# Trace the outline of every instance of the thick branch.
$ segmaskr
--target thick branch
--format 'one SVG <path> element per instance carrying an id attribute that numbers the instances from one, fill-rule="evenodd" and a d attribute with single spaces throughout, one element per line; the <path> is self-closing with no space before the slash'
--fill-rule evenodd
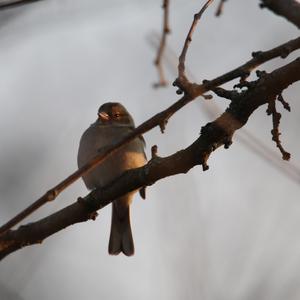
<path id="1" fill-rule="evenodd" d="M 73 224 L 86 221 L 92 217 L 94 212 L 102 208 L 107 205 L 115 199 L 128 192 L 144 186 L 150 185 L 163 178 L 181 173 L 185 173 L 195 166 L 200 165 L 206 166 L 206 162 L 211 153 L 220 146 L 225 145 L 232 136 L 234 132 L 246 124 L 251 114 L 260 106 L 267 103 L 269 99 L 275 99 L 283 90 L 296 81 L 300 80 L 300 57 L 292 62 L 264 76 L 255 82 L 255 86 L 249 90 L 240 95 L 240 97 L 231 102 L 229 106 L 223 114 L 213 122 L 208 124 L 202 128 L 200 137 L 195 142 L 185 149 L 165 158 L 154 156 L 152 160 L 144 167 L 127 171 L 123 175 L 107 186 L 102 189 L 97 189 L 93 191 L 84 198 L 69 206 L 39 221 L 22 226 L 15 230 L 10 230 L 0 236 L 0 258 L 4 258 L 7 255 L 25 246 L 42 242 L 47 237 Z"/>
<path id="2" fill-rule="evenodd" d="M 266 7 L 273 11 L 275 13 L 279 15 L 284 17 L 299 28 L 300 28 L 300 3 L 295 0 L 261 0 L 261 7 Z"/>
<path id="3" fill-rule="evenodd" d="M 284 148 L 281 143 L 280 137 L 281 133 L 279 131 L 279 127 L 281 118 L 281 114 L 277 111 L 276 105 L 276 101 L 270 101 L 267 110 L 267 114 L 272 116 L 273 129 L 271 131 L 272 136 L 272 140 L 276 143 L 276 145 L 279 149 L 282 155 L 282 159 L 285 160 L 290 160 L 291 154 L 287 152 Z"/>
<path id="4" fill-rule="evenodd" d="M 75 172 L 54 187 L 28 207 L 0 228 L 0 234 L 1 234 L 10 229 L 47 202 L 52 201 L 65 189 L 86 173 L 97 166 L 109 156 L 118 151 L 122 147 L 138 136 L 158 126 L 163 130 L 166 123 L 172 115 L 197 97 L 202 95 L 212 89 L 236 78 L 243 77 L 250 74 L 251 71 L 263 63 L 277 57 L 285 57 L 293 51 L 300 48 L 300 38 L 297 38 L 281 45 L 269 51 L 253 53 L 253 58 L 241 66 L 225 74 L 205 83 L 200 85 L 196 84 L 192 84 L 189 88 L 189 93 L 163 111 L 155 115 L 136 128 L 133 132 L 114 144 L 107 148 L 105 152 L 100 154 L 80 169 Z"/>

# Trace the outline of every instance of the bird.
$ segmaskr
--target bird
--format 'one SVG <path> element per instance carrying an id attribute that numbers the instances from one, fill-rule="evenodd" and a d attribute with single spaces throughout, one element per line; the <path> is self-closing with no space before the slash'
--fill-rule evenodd
<path id="1" fill-rule="evenodd" d="M 85 130 L 80 140 L 77 160 L 79 169 L 102 151 L 112 144 L 117 142 L 135 129 L 135 124 L 131 115 L 121 103 L 115 102 L 107 102 L 100 106 L 96 121 Z M 125 145 L 120 149 L 105 160 L 99 165 L 89 172 L 83 175 L 82 178 L 87 188 L 90 190 L 103 187 L 111 182 L 127 170 L 144 166 L 147 162 L 145 151 L 145 142 L 142 136 L 139 136 Z M 134 253 L 134 245 L 130 221 L 130 207 L 134 194 L 138 191 L 132 191 L 113 201 L 112 206 L 111 228 L 108 249 L 109 254 L 113 255 L 117 255 L 122 252 L 127 256 L 132 256 Z"/>

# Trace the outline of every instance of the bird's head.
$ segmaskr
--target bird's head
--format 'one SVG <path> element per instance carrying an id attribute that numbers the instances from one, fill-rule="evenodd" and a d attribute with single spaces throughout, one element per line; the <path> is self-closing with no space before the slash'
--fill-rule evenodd
<path id="1" fill-rule="evenodd" d="M 124 106 L 121 104 L 117 102 L 108 102 L 100 106 L 98 113 L 98 120 L 101 124 L 112 125 L 121 125 L 134 126 L 134 122 L 131 116 Z"/>

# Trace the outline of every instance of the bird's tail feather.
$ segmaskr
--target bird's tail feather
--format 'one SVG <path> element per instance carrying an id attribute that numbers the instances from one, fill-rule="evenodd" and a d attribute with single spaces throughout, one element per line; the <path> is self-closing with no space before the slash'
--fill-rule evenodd
<path id="1" fill-rule="evenodd" d="M 108 252 L 112 255 L 117 255 L 122 251 L 126 256 L 130 256 L 134 254 L 134 244 L 132 236 L 130 221 L 130 209 L 129 205 L 125 206 L 121 210 L 115 202 L 113 202 L 112 209 L 112 218 Z"/>

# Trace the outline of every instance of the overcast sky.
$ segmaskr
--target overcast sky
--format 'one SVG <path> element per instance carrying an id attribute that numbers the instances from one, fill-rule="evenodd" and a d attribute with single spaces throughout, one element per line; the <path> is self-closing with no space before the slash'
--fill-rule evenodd
<path id="1" fill-rule="evenodd" d="M 194 299 L 215 300 L 300 299 L 300 253 L 299 230 L 300 226 L 299 173 L 289 177 L 272 166 L 270 155 L 267 159 L 260 158 L 236 138 L 230 150 L 218 149 L 209 160 L 210 170 L 204 173 L 201 167 L 196 167 L 187 174 L 165 179 L 147 189 L 147 201 L 142 201 L 137 195 L 131 211 L 136 253 L 134 257 L 112 257 L 107 254 L 111 210 L 109 206 L 101 211 L 98 220 L 72 226 L 48 239 L 41 245 L 28 247 L 9 256 L 0 264 L 0 300 L 105 299 Z M 170 105 L 179 98 L 172 87 L 156 90 L 151 85 L 158 79 L 153 63 L 155 52 L 148 39 L 161 29 L 161 1 L 121 0 L 45 0 L 29 5 L 0 11 L 0 218 L 3 223 L 75 170 L 78 145 L 81 134 L 95 120 L 98 107 L 106 101 L 121 101 L 133 115 L 137 124 Z M 197 28 L 187 59 L 187 65 L 197 80 L 211 79 L 236 67 L 248 60 L 253 51 L 270 49 L 299 35 L 296 27 L 269 11 L 258 9 L 258 1 L 232 0 L 226 2 L 224 13 L 221 18 L 214 18 L 215 5 L 209 8 Z M 211 120 L 204 108 L 217 106 L 222 110 L 228 105 L 227 100 L 215 98 L 210 104 L 198 99 L 183 109 L 170 120 L 164 136 L 156 128 L 145 135 L 148 157 L 152 145 L 157 144 L 159 155 L 167 155 L 186 147 L 197 138 L 201 127 Z M 283 96 L 291 103 L 292 113 L 283 112 L 281 127 L 283 144 L 292 154 L 291 162 L 281 162 L 280 155 L 271 139 L 271 119 L 262 107 L 252 115 L 245 128 L 268 147 L 280 168 L 291 171 L 293 166 L 300 166 L 299 118 L 300 112 L 299 96 L 300 84 L 296 82 Z M 168 41 L 173 52 L 179 53 L 194 13 L 198 10 L 203 1 L 172 0 L 171 5 L 171 35 Z M 32 221 L 60 209 L 88 192 L 80 180 L 55 200 L 32 216 Z M 296 57 L 296 53 L 284 61 L 277 59 L 260 68 L 270 71 Z M 167 75 L 170 82 L 176 77 L 169 67 Z M 238 135 L 245 138 L 244 129 Z"/>

